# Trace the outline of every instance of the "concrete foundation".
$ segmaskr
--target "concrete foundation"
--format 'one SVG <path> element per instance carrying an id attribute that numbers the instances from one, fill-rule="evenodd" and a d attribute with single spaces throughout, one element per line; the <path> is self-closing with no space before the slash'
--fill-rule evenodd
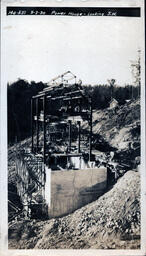
<path id="1" fill-rule="evenodd" d="M 45 194 L 45 198 L 48 205 L 48 213 L 49 217 L 55 217 L 62 216 L 68 214 L 81 207 L 95 200 L 103 193 L 106 188 L 107 184 L 107 172 L 106 168 L 91 168 L 79 170 L 52 171 L 46 168 L 46 177 Z"/>
<path id="2" fill-rule="evenodd" d="M 103 167 L 104 168 L 89 168 L 74 170 L 57 170 L 57 171 L 49 169 L 47 166 L 40 162 L 34 161 L 32 165 L 28 165 L 28 156 L 25 161 L 22 157 L 18 159 L 16 165 L 18 178 L 17 189 L 19 195 L 25 208 L 30 209 L 31 205 L 35 205 L 35 209 L 40 208 L 44 211 L 44 209 L 49 218 L 62 216 L 66 215 L 83 206 L 95 200 L 102 194 L 106 188 L 107 184 L 107 169 Z M 31 163 L 31 159 L 29 159 L 30 164 Z"/>

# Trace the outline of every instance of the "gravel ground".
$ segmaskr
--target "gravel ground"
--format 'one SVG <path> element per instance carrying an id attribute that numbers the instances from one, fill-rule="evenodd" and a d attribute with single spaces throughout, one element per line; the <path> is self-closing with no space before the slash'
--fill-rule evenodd
<path id="1" fill-rule="evenodd" d="M 31 221 L 21 221 L 10 227 L 9 232 L 9 248 L 26 249 L 32 248 L 37 249 L 86 249 L 90 248 L 99 249 L 140 249 L 140 176 L 138 172 L 132 171 L 128 171 L 124 176 L 119 179 L 112 189 L 95 201 L 79 209 L 70 215 L 60 218 L 43 221 L 29 220 Z"/>

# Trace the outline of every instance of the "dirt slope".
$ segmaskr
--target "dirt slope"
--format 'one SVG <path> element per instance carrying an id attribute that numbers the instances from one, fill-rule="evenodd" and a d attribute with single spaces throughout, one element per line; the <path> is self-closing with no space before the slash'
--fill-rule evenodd
<path id="1" fill-rule="evenodd" d="M 135 147 L 139 145 L 140 143 L 140 100 L 133 100 L 135 101 L 128 102 L 121 106 L 118 106 L 116 110 L 108 108 L 104 110 L 94 111 L 93 116 L 93 131 L 95 134 L 99 134 L 113 147 L 117 148 L 118 150 L 122 150 L 128 148 L 129 146 L 129 142 L 132 142 L 132 146 Z"/>
<path id="2" fill-rule="evenodd" d="M 28 248 L 43 249 L 70 248 L 74 249 L 85 248 L 85 249 L 90 248 L 107 249 L 111 248 L 122 249 L 134 249 L 139 248 L 140 244 L 140 178 L 138 172 L 128 171 L 123 177 L 119 179 L 116 185 L 108 192 L 95 201 L 67 216 L 61 218 L 49 220 L 41 222 L 35 220 L 31 221 L 19 222 L 11 227 L 9 231 L 9 248 Z"/>

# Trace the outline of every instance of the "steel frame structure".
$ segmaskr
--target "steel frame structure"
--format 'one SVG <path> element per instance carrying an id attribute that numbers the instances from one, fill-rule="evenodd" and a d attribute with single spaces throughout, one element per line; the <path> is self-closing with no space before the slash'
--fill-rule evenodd
<path id="1" fill-rule="evenodd" d="M 43 155 L 44 163 L 46 163 L 46 158 L 47 154 L 46 149 L 46 124 L 51 123 L 50 118 L 48 120 L 48 116 L 51 117 L 50 113 L 51 109 L 48 109 L 47 103 L 50 103 L 55 102 L 56 105 L 59 101 L 60 102 L 60 106 L 64 102 L 66 107 L 68 105 L 76 107 L 78 106 L 79 108 L 77 112 L 66 113 L 66 117 L 78 115 L 82 116 L 88 121 L 90 129 L 89 132 L 89 161 L 91 161 L 92 149 L 92 102 L 91 97 L 87 97 L 84 93 L 80 84 L 73 84 L 71 85 L 63 83 L 58 85 L 52 86 L 52 84 L 51 84 L 46 88 L 35 96 L 32 97 L 31 102 L 31 125 L 32 147 L 32 151 L 33 153 L 38 152 L 39 144 L 39 126 L 40 128 L 39 122 L 42 122 L 43 126 Z M 71 142 L 72 124 L 71 119 L 69 122 L 68 120 L 69 130 L 69 144 L 68 142 L 69 154 L 71 150 Z M 81 134 L 80 125 L 80 121 L 77 122 L 78 132 L 78 153 L 80 153 L 80 140 Z M 40 120 L 40 103 L 43 107 L 43 116 Z M 82 106 L 83 100 L 85 103 L 88 108 L 86 111 L 82 110 Z M 69 73 L 73 74 L 69 71 L 58 77 L 57 76 L 56 80 L 61 77 Z M 36 130 L 36 146 L 34 143 L 34 136 Z M 76 85 L 76 89 L 72 90 L 72 85 Z M 67 88 L 68 92 L 63 92 L 63 91 L 66 87 Z M 77 77 L 73 75 L 75 79 Z M 55 80 L 56 79 L 52 79 L 51 81 Z M 57 92 L 57 96 L 55 95 Z M 64 120 L 66 119 L 64 116 Z M 76 103 L 79 102 L 79 104 Z"/>

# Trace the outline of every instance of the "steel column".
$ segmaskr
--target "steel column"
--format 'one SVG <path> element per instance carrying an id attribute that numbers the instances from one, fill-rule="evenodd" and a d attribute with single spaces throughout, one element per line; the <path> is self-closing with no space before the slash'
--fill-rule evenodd
<path id="1" fill-rule="evenodd" d="M 43 109 L 44 113 L 43 126 L 43 134 L 44 138 L 42 139 L 44 139 L 43 152 L 44 164 L 46 161 L 46 97 L 44 94 L 43 99 Z"/>
<path id="2" fill-rule="evenodd" d="M 92 103 L 90 99 L 90 118 L 89 123 L 90 127 L 89 140 L 89 161 L 91 161 L 92 149 Z"/>
<path id="3" fill-rule="evenodd" d="M 39 119 L 38 121 L 39 117 L 38 105 L 39 103 L 39 98 L 36 98 L 36 119 L 37 117 L 36 124 L 36 152 L 38 152 L 39 140 Z"/>
<path id="4" fill-rule="evenodd" d="M 78 127 L 78 153 L 80 153 L 80 121 L 77 121 Z"/>
<path id="5" fill-rule="evenodd" d="M 69 153 L 71 150 L 71 137 L 72 127 L 71 120 L 69 120 Z"/>
<path id="6" fill-rule="evenodd" d="M 32 153 L 34 150 L 34 117 L 33 104 L 33 99 L 31 99 L 31 133 L 32 143 L 31 147 L 32 149 Z"/>

